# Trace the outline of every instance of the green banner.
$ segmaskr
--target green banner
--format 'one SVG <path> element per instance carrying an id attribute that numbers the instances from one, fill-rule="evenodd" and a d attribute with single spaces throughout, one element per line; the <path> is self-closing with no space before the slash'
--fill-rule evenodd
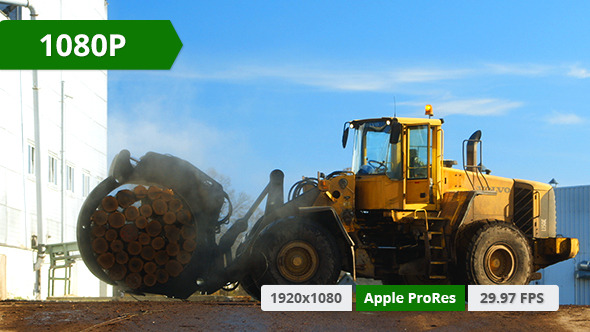
<path id="1" fill-rule="evenodd" d="M 40 20 L 36 21 L 6 20 L 0 22 L 0 34 L 2 41 L 0 48 L 0 69 L 156 69 L 165 70 L 170 69 L 182 47 L 182 43 L 169 20 Z"/>
<path id="2" fill-rule="evenodd" d="M 356 311 L 465 311 L 465 286 L 461 285 L 356 285 Z"/>

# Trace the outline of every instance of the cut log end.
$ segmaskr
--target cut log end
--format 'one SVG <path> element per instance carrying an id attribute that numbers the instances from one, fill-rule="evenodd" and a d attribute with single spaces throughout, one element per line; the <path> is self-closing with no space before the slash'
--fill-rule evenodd
<path id="1" fill-rule="evenodd" d="M 134 242 L 130 242 L 127 247 L 127 250 L 130 255 L 139 255 L 142 249 L 142 245 L 138 242 L 136 241 L 132 241 Z"/>
<path id="2" fill-rule="evenodd" d="M 148 196 L 148 190 L 142 185 L 137 185 L 133 190 L 134 193 L 137 199 L 142 199 Z"/>
<path id="3" fill-rule="evenodd" d="M 108 222 L 111 227 L 116 228 L 122 228 L 125 223 L 125 216 L 121 213 L 117 211 L 110 214 L 108 218 Z"/>
<path id="4" fill-rule="evenodd" d="M 170 276 L 175 277 L 179 275 L 183 270 L 183 266 L 178 261 L 174 260 L 171 260 L 165 264 L 165 269 L 169 274 Z"/>
<path id="5" fill-rule="evenodd" d="M 137 273 L 141 271 L 143 268 L 144 263 L 142 259 L 138 257 L 133 257 L 129 259 L 128 266 L 128 270 L 133 273 Z"/>
<path id="6" fill-rule="evenodd" d="M 125 279 L 126 284 L 132 289 L 136 289 L 140 287 L 141 287 L 143 278 L 142 278 L 140 274 L 136 273 L 130 273 Z"/>
<path id="7" fill-rule="evenodd" d="M 108 213 L 113 212 L 118 209 L 119 204 L 116 198 L 112 196 L 107 196 L 102 199 L 101 204 L 102 208 Z"/>
<path id="8" fill-rule="evenodd" d="M 120 235 L 121 239 L 126 242 L 130 242 L 135 241 L 138 239 L 139 231 L 138 233 L 138 228 L 133 224 L 127 224 L 121 228 Z"/>
<path id="9" fill-rule="evenodd" d="M 156 272 L 156 276 L 157 282 L 161 284 L 165 284 L 167 282 L 169 278 L 169 274 L 166 270 L 162 269 L 158 269 Z"/>
<path id="10" fill-rule="evenodd" d="M 98 256 L 97 261 L 100 266 L 104 269 L 108 269 L 112 267 L 115 263 L 115 256 L 111 253 L 109 251 Z"/>
<path id="11" fill-rule="evenodd" d="M 140 215 L 139 209 L 135 206 L 128 206 L 124 211 L 125 218 L 129 221 L 135 221 Z"/>
<path id="12" fill-rule="evenodd" d="M 153 201 L 152 206 L 153 212 L 158 215 L 163 215 L 167 212 L 168 208 L 168 206 L 166 202 L 162 199 L 157 199 Z"/>
<path id="13" fill-rule="evenodd" d="M 98 254 L 102 254 L 106 252 L 107 251 L 109 246 L 107 242 L 104 238 L 96 238 L 96 239 L 92 241 L 92 247 L 94 252 Z"/>
<path id="14" fill-rule="evenodd" d="M 101 210 L 97 210 L 92 214 L 91 219 L 96 225 L 104 225 L 106 224 L 108 219 L 108 215 L 105 211 Z"/>
<path id="15" fill-rule="evenodd" d="M 116 194 L 116 199 L 118 200 L 119 206 L 120 206 L 124 209 L 132 205 L 136 200 L 136 198 L 134 192 L 130 190 L 125 189 L 120 191 Z"/>
<path id="16" fill-rule="evenodd" d="M 114 229 L 108 229 L 105 233 L 105 239 L 109 242 L 111 242 L 118 238 L 118 232 Z"/>

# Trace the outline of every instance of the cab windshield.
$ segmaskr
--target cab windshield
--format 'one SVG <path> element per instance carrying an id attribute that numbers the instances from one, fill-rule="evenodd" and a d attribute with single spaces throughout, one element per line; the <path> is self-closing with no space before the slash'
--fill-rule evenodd
<path id="1" fill-rule="evenodd" d="M 401 141 L 396 144 L 389 144 L 391 127 L 384 121 L 376 121 L 361 124 L 356 132 L 353 157 L 353 172 L 360 175 L 380 175 L 384 174 L 393 179 L 401 179 L 402 175 L 401 168 Z"/>

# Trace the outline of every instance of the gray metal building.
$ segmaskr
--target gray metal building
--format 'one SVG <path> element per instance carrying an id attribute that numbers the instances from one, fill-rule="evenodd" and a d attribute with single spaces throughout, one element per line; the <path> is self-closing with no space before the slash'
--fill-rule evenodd
<path id="1" fill-rule="evenodd" d="M 542 279 L 532 283 L 536 284 L 558 285 L 560 289 L 560 304 L 590 305 L 590 272 L 588 263 L 590 260 L 590 185 L 570 187 L 556 188 L 557 229 L 557 233 L 566 237 L 574 237 L 579 239 L 580 249 L 578 255 L 574 258 L 554 265 L 540 271 L 543 275 Z"/>

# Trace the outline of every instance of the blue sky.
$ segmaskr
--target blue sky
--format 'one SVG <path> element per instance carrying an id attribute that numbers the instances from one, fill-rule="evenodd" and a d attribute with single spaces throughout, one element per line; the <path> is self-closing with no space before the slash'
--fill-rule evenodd
<path id="1" fill-rule="evenodd" d="M 233 188 L 255 197 L 264 188 L 270 171 L 278 167 L 286 173 L 285 187 L 304 176 L 351 167 L 351 148 L 342 149 L 340 143 L 343 124 L 346 120 L 394 115 L 394 97 L 398 116 L 422 117 L 425 104 L 433 104 L 435 116 L 445 118 L 445 158 L 461 160 L 461 142 L 479 128 L 483 133 L 484 164 L 496 175 L 547 182 L 553 177 L 563 186 L 590 184 L 590 155 L 585 148 L 589 131 L 590 45 L 590 4 L 581 2 L 546 3 L 501 1 L 490 2 L 396 1 L 198 1 L 175 2 L 176 6 L 153 1 L 115 1 L 109 3 L 109 19 L 170 19 L 184 45 L 171 71 L 109 71 L 109 159 L 122 148 L 127 148 L 137 157 L 150 150 L 177 155 L 204 170 L 212 168 L 231 178 Z"/>

